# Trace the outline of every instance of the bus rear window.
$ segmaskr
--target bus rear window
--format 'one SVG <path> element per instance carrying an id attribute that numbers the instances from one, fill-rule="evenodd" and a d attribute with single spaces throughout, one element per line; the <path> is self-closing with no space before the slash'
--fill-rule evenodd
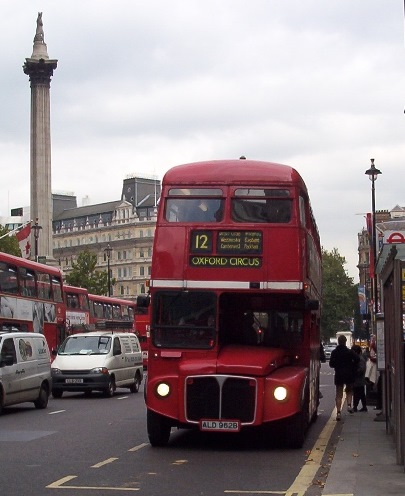
<path id="1" fill-rule="evenodd" d="M 224 205 L 224 200 L 220 198 L 175 198 L 171 199 L 167 199 L 165 206 L 165 219 L 169 222 L 190 222 L 213 223 L 219 222 L 223 219 Z"/>
<path id="2" fill-rule="evenodd" d="M 231 202 L 231 217 L 234 222 L 242 223 L 246 222 L 263 223 L 289 223 L 291 220 L 292 204 L 292 200 L 288 199 L 272 198 L 258 198 L 254 199 L 248 198 L 233 198 Z"/>

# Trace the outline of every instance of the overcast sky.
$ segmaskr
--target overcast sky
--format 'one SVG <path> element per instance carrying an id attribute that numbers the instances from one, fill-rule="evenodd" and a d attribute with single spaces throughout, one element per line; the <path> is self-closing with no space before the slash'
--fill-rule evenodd
<path id="1" fill-rule="evenodd" d="M 0 141 L 1 175 L 0 216 L 8 215 L 10 208 L 29 205 L 29 151 L 30 83 L 21 66 L 31 56 L 38 12 L 43 12 L 44 35 L 49 57 L 59 61 L 51 83 L 52 191 L 75 193 L 79 206 L 87 194 L 93 204 L 120 198 L 123 179 L 130 174 L 161 177 L 172 166 L 193 161 L 245 157 L 288 164 L 299 170 L 307 184 L 324 249 L 336 248 L 347 259 L 346 271 L 357 282 L 357 234 L 365 226 L 364 214 L 371 209 L 371 183 L 365 173 L 372 157 L 382 174 L 376 183 L 376 209 L 391 209 L 396 205 L 405 206 L 405 153 L 404 0 L 79 0 L 21 0 L 3 4 L 0 46 L 2 69 L 0 100 Z"/>

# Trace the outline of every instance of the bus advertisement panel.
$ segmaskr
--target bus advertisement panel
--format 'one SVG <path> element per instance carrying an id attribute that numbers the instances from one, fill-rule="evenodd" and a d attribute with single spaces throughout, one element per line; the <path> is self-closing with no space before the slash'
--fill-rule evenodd
<path id="1" fill-rule="evenodd" d="M 10 331 L 37 332 L 45 335 L 50 350 L 56 349 L 65 337 L 65 326 L 66 320 L 65 305 L 63 299 L 63 289 L 62 274 L 60 269 L 13 256 L 0 252 L 0 330 Z"/>
<path id="2" fill-rule="evenodd" d="M 316 417 L 319 400 L 320 344 L 321 246 L 305 183 L 298 172 L 289 166 L 249 160 L 230 160 L 187 164 L 173 168 L 164 175 L 154 242 L 150 285 L 151 303 L 151 321 L 146 399 L 148 436 L 152 446 L 165 445 L 169 440 L 171 427 L 192 427 L 205 431 L 234 433 L 249 427 L 259 427 L 277 423 L 285 434 L 285 444 L 295 447 L 302 446 L 307 428 Z"/>

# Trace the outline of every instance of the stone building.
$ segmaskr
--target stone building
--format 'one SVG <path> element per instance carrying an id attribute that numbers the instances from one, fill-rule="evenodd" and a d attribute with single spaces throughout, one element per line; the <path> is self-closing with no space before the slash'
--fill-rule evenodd
<path id="1" fill-rule="evenodd" d="M 367 300 L 369 302 L 372 298 L 372 284 L 370 276 L 370 240 L 371 234 L 365 226 L 358 234 L 358 264 L 357 266 L 359 270 L 359 283 L 360 287 L 364 287 Z M 384 210 L 376 211 L 376 230 L 378 238 L 380 238 L 381 231 L 380 230 L 380 224 L 391 219 L 392 219 L 392 211 Z"/>
<path id="2" fill-rule="evenodd" d="M 153 239 L 156 221 L 157 201 L 160 195 L 160 182 L 155 179 L 129 177 L 124 180 L 121 200 L 78 207 L 75 196 L 58 194 L 54 196 L 53 235 L 53 256 L 59 264 L 65 275 L 69 274 L 79 253 L 85 249 L 97 255 L 97 268 L 107 271 L 108 261 L 108 249 L 111 249 L 109 262 L 112 279 L 116 281 L 112 289 L 112 296 L 134 300 L 137 295 L 147 291 L 146 282 L 150 276 Z"/>
<path id="3" fill-rule="evenodd" d="M 364 296 L 366 304 L 366 309 L 363 314 L 363 318 L 367 321 L 371 321 L 373 312 L 373 297 L 372 270 L 370 270 L 370 238 L 371 234 L 365 226 L 358 234 L 358 256 L 359 282 L 359 299 L 360 293 L 364 288 Z M 377 255 L 378 260 L 384 258 L 383 253 L 385 233 L 392 231 L 405 231 L 405 207 L 396 206 L 390 210 L 380 210 L 376 211 L 376 235 L 378 240 Z M 383 296 L 381 288 L 380 277 L 377 271 L 377 282 L 378 300 L 379 311 L 382 311 L 382 302 Z"/>

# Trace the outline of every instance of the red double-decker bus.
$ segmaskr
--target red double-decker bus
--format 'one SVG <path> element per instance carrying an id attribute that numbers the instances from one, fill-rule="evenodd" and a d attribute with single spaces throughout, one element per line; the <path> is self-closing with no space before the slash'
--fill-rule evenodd
<path id="1" fill-rule="evenodd" d="M 319 375 L 321 268 L 321 250 L 319 237 L 306 186 L 298 172 L 289 166 L 259 161 L 231 160 L 194 163 L 174 167 L 164 175 L 154 242 L 150 285 L 151 303 L 151 327 L 146 394 L 148 436 L 153 447 L 168 443 L 172 427 L 194 427 L 203 431 L 236 433 L 245 428 L 276 425 L 285 433 L 285 443 L 293 448 L 302 446 L 309 423 L 316 418 L 319 394 Z"/>
<path id="2" fill-rule="evenodd" d="M 65 322 L 66 318 L 63 297 L 63 288 L 62 275 L 60 269 L 13 256 L 0 252 L 0 330 L 18 330 L 26 332 L 38 332 L 44 334 L 50 349 L 56 349 L 65 337 Z"/>
<path id="3" fill-rule="evenodd" d="M 64 297 L 66 305 L 66 324 L 68 334 L 82 332 L 87 329 L 90 323 L 90 310 L 88 292 L 85 288 L 71 286 L 64 284 Z"/>
<path id="4" fill-rule="evenodd" d="M 112 297 L 88 294 L 90 310 L 90 328 L 101 328 L 126 330 L 129 332 L 135 332 L 135 319 L 136 303 L 131 301 Z"/>

